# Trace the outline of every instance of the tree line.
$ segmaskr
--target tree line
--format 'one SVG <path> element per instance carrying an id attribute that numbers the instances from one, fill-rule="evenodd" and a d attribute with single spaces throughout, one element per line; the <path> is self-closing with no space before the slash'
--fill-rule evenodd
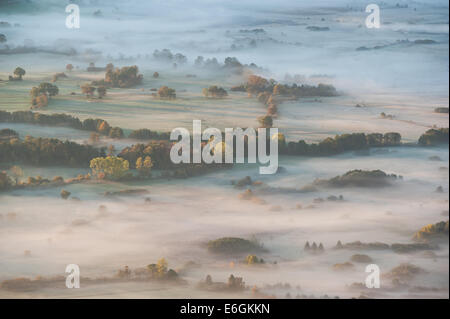
<path id="1" fill-rule="evenodd" d="M 22 123 L 51 126 L 60 126 L 95 132 L 114 138 L 123 138 L 125 135 L 122 128 L 118 127 L 113 127 L 106 121 L 102 119 L 94 119 L 90 118 L 83 121 L 76 117 L 69 115 L 60 113 L 58 114 L 43 114 L 38 112 L 26 111 L 9 112 L 0 110 L 0 122 L 13 123 Z M 169 139 L 171 133 L 154 131 L 147 129 L 139 129 L 133 131 L 129 134 L 129 138 L 146 140 L 149 139 Z"/>

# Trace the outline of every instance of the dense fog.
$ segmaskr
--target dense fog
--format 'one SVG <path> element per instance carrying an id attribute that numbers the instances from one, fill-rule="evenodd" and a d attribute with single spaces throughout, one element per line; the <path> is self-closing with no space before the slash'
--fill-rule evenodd
<path id="1" fill-rule="evenodd" d="M 245 82 L 245 75 L 226 74 L 220 70 L 194 66 L 197 57 L 216 58 L 221 65 L 226 57 L 235 57 L 243 64 L 257 64 L 256 74 L 287 84 L 332 84 L 340 94 L 336 97 L 293 100 L 281 104 L 274 125 L 291 141 L 315 142 L 344 133 L 399 132 L 408 146 L 380 148 L 323 157 L 281 156 L 279 173 L 266 176 L 258 174 L 258 165 L 239 164 L 230 169 L 185 179 L 74 184 L 64 187 L 76 200 L 61 200 L 61 188 L 36 188 L 0 193 L 0 281 L 14 278 L 63 275 L 66 264 L 79 264 L 83 278 L 111 277 L 127 264 L 132 270 L 155 262 L 163 256 L 188 284 L 172 285 L 131 282 L 82 284 L 78 291 L 52 286 L 32 291 L 0 290 L 0 297 L 207 297 L 249 297 L 251 292 L 204 291 L 196 285 L 210 273 L 214 281 L 226 282 L 230 274 L 241 276 L 249 287 L 257 286 L 263 296 L 356 297 L 363 293 L 373 297 L 448 298 L 449 238 L 433 250 L 398 253 L 391 249 L 369 250 L 333 249 L 337 242 L 411 243 L 415 233 L 424 226 L 448 220 L 448 145 L 426 148 L 415 145 L 420 135 L 432 127 L 448 127 L 448 114 L 432 113 L 436 107 L 448 107 L 448 1 L 385 1 L 381 3 L 381 29 L 368 29 L 365 25 L 367 1 L 219 1 L 70 1 L 80 6 L 80 29 L 69 29 L 65 27 L 67 1 L 0 1 L 0 20 L 9 23 L 0 27 L 7 40 L 0 44 L 0 79 L 6 80 L 18 65 L 27 71 L 24 81 L 12 88 L 0 81 L 0 111 L 21 111 L 29 109 L 29 91 L 35 82 L 48 81 L 55 72 L 62 72 L 68 62 L 76 66 L 68 81 L 57 82 L 61 94 L 42 113 L 66 113 L 84 119 L 91 117 L 105 119 L 111 124 L 129 130 L 144 128 L 166 132 L 181 126 L 191 129 L 193 119 L 202 119 L 207 127 L 254 127 L 264 108 L 244 93 L 231 93 L 226 100 L 206 100 L 201 97 L 202 88 L 216 83 L 228 88 Z M 69 96 L 82 83 L 103 77 L 103 73 L 84 72 L 90 62 L 101 68 L 110 62 L 117 66 L 137 65 L 144 78 L 140 87 L 112 90 L 103 102 L 91 102 Z M 406 289 L 393 285 L 388 277 L 382 277 L 382 289 L 378 291 L 349 287 L 354 283 L 364 283 L 366 263 L 355 263 L 353 271 L 339 271 L 333 265 L 347 262 L 355 254 L 368 254 L 384 275 L 403 263 L 413 264 L 424 270 L 405 279 Z M 319 179 L 330 179 L 355 169 L 378 170 L 403 177 L 384 187 L 318 187 L 309 192 L 301 191 Z M 255 239 L 264 246 L 265 265 L 252 267 L 243 263 L 245 256 L 212 254 L 207 248 L 208 241 L 222 237 Z M 0 129 L 13 128 L 22 139 L 27 135 L 73 141 L 89 145 L 90 132 L 69 128 L 0 122 Z M 89 168 L 22 165 L 25 178 L 32 176 L 71 178 L 89 172 Z M 262 183 L 263 187 L 251 189 L 257 199 L 243 200 L 242 194 L 247 189 L 234 187 L 231 182 L 246 176 Z M 163 85 L 177 89 L 177 99 L 173 101 L 152 100 L 150 90 Z M 104 137 L 96 146 L 114 145 L 116 152 L 139 141 L 128 138 L 117 140 Z M 164 49 L 184 55 L 187 61 L 165 60 L 154 56 L 154 51 Z M 312 254 L 303 249 L 307 241 L 324 244 L 324 253 Z M 105 192 L 119 192 L 127 189 L 147 190 L 134 196 L 105 196 Z M 10 169 L 10 163 L 0 163 L 0 171 Z M 151 78 L 154 71 L 161 73 L 160 79 Z M 312 31 L 311 26 L 325 28 L 321 31 Z M 392 117 L 380 118 L 382 112 Z"/>

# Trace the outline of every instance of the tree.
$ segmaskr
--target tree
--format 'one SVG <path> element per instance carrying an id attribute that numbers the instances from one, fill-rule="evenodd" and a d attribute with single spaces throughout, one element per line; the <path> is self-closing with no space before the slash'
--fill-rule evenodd
<path id="1" fill-rule="evenodd" d="M 150 156 L 146 156 L 144 160 L 142 159 L 144 158 L 140 157 L 136 160 L 136 168 L 141 176 L 150 176 L 151 172 L 151 168 L 153 167 L 153 164 Z"/>
<path id="2" fill-rule="evenodd" d="M 158 78 L 159 77 L 159 73 L 158 72 L 154 72 L 153 75 L 154 78 Z"/>
<path id="3" fill-rule="evenodd" d="M 22 168 L 18 166 L 12 166 L 10 170 L 15 181 L 15 184 L 18 185 L 19 181 L 20 178 L 23 177 L 24 174 Z"/>
<path id="4" fill-rule="evenodd" d="M 0 34 L 0 43 L 8 42 L 7 41 L 7 39 L 5 35 L 4 34 Z"/>
<path id="5" fill-rule="evenodd" d="M 70 72 L 73 70 L 73 65 L 71 64 L 67 64 L 66 66 L 66 70 Z"/>
<path id="6" fill-rule="evenodd" d="M 22 80 L 22 78 L 26 73 L 26 72 L 23 68 L 19 67 L 18 67 L 14 70 L 14 74 L 17 79 Z"/>
<path id="7" fill-rule="evenodd" d="M 96 130 L 100 133 L 106 135 L 108 135 L 111 129 L 110 125 L 105 121 L 100 121 L 97 126 Z"/>
<path id="8" fill-rule="evenodd" d="M 104 97 L 105 95 L 106 97 L 107 90 L 105 86 L 100 86 L 97 88 L 97 92 L 100 99 Z"/>
<path id="9" fill-rule="evenodd" d="M 130 87 L 141 83 L 143 78 L 143 74 L 138 74 L 138 66 L 132 66 L 122 67 L 121 69 L 117 69 L 113 70 L 112 66 L 106 71 L 104 82 L 113 87 L 124 88 Z"/>
<path id="10" fill-rule="evenodd" d="M 129 162 L 119 157 L 111 156 L 106 157 L 99 157 L 95 158 L 90 161 L 90 166 L 93 175 L 99 178 L 120 179 L 125 176 L 129 169 Z"/>
<path id="11" fill-rule="evenodd" d="M 247 92 L 251 93 L 252 94 L 257 94 L 267 89 L 269 85 L 269 83 L 266 79 L 259 76 L 254 75 L 250 75 L 248 78 L 247 85 Z"/>

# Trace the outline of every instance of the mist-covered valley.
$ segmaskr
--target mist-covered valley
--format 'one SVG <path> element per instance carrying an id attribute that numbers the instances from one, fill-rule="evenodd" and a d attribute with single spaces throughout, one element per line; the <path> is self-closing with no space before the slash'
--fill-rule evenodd
<path id="1" fill-rule="evenodd" d="M 404 298 L 449 298 L 448 188 L 448 3 L 444 1 L 385 1 L 380 3 L 381 29 L 366 28 L 365 1 L 252 1 L 226 2 L 197 0 L 196 1 L 70 1 L 80 6 L 80 29 L 66 28 L 66 1 L 0 1 L 0 58 L 0 243 L 0 298 Z M 168 161 L 168 132 L 180 126 L 192 131 L 192 120 L 202 120 L 203 128 L 278 127 L 279 167 L 275 175 L 260 175 L 258 164 L 178 166 Z M 68 264 L 80 266 L 81 289 L 66 289 L 65 269 Z M 366 287 L 366 265 L 377 264 L 381 274 L 380 288 Z M 91 160 L 112 158 L 121 166 L 107 169 Z"/>

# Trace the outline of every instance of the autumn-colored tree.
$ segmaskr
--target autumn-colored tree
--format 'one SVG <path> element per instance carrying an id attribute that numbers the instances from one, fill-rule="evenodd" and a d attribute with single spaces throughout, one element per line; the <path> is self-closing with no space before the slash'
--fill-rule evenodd
<path id="1" fill-rule="evenodd" d="M 142 159 L 144 158 L 140 157 L 136 160 L 136 168 L 141 176 L 150 176 L 151 172 L 151 168 L 153 167 L 153 164 L 150 156 L 146 156 L 144 160 Z"/>
<path id="2" fill-rule="evenodd" d="M 175 99 L 176 97 L 176 91 L 173 89 L 166 86 L 162 86 L 158 91 L 158 94 L 160 98 L 167 99 Z"/>
<path id="3" fill-rule="evenodd" d="M 165 275 L 167 273 L 168 269 L 168 263 L 165 258 L 160 258 L 162 259 L 159 259 L 156 265 L 157 267 L 157 271 L 159 276 L 161 277 Z"/>
<path id="4" fill-rule="evenodd" d="M 97 130 L 100 133 L 106 135 L 108 135 L 111 129 L 110 125 L 105 121 L 102 121 L 98 123 Z"/>
<path id="5" fill-rule="evenodd" d="M 257 94 L 266 90 L 269 85 L 269 83 L 266 79 L 259 76 L 254 75 L 250 75 L 248 78 L 247 85 L 247 92 L 251 94 Z"/>
<path id="6" fill-rule="evenodd" d="M 66 70 L 70 72 L 71 71 L 73 70 L 73 65 L 71 64 L 67 64 L 66 66 Z"/>

